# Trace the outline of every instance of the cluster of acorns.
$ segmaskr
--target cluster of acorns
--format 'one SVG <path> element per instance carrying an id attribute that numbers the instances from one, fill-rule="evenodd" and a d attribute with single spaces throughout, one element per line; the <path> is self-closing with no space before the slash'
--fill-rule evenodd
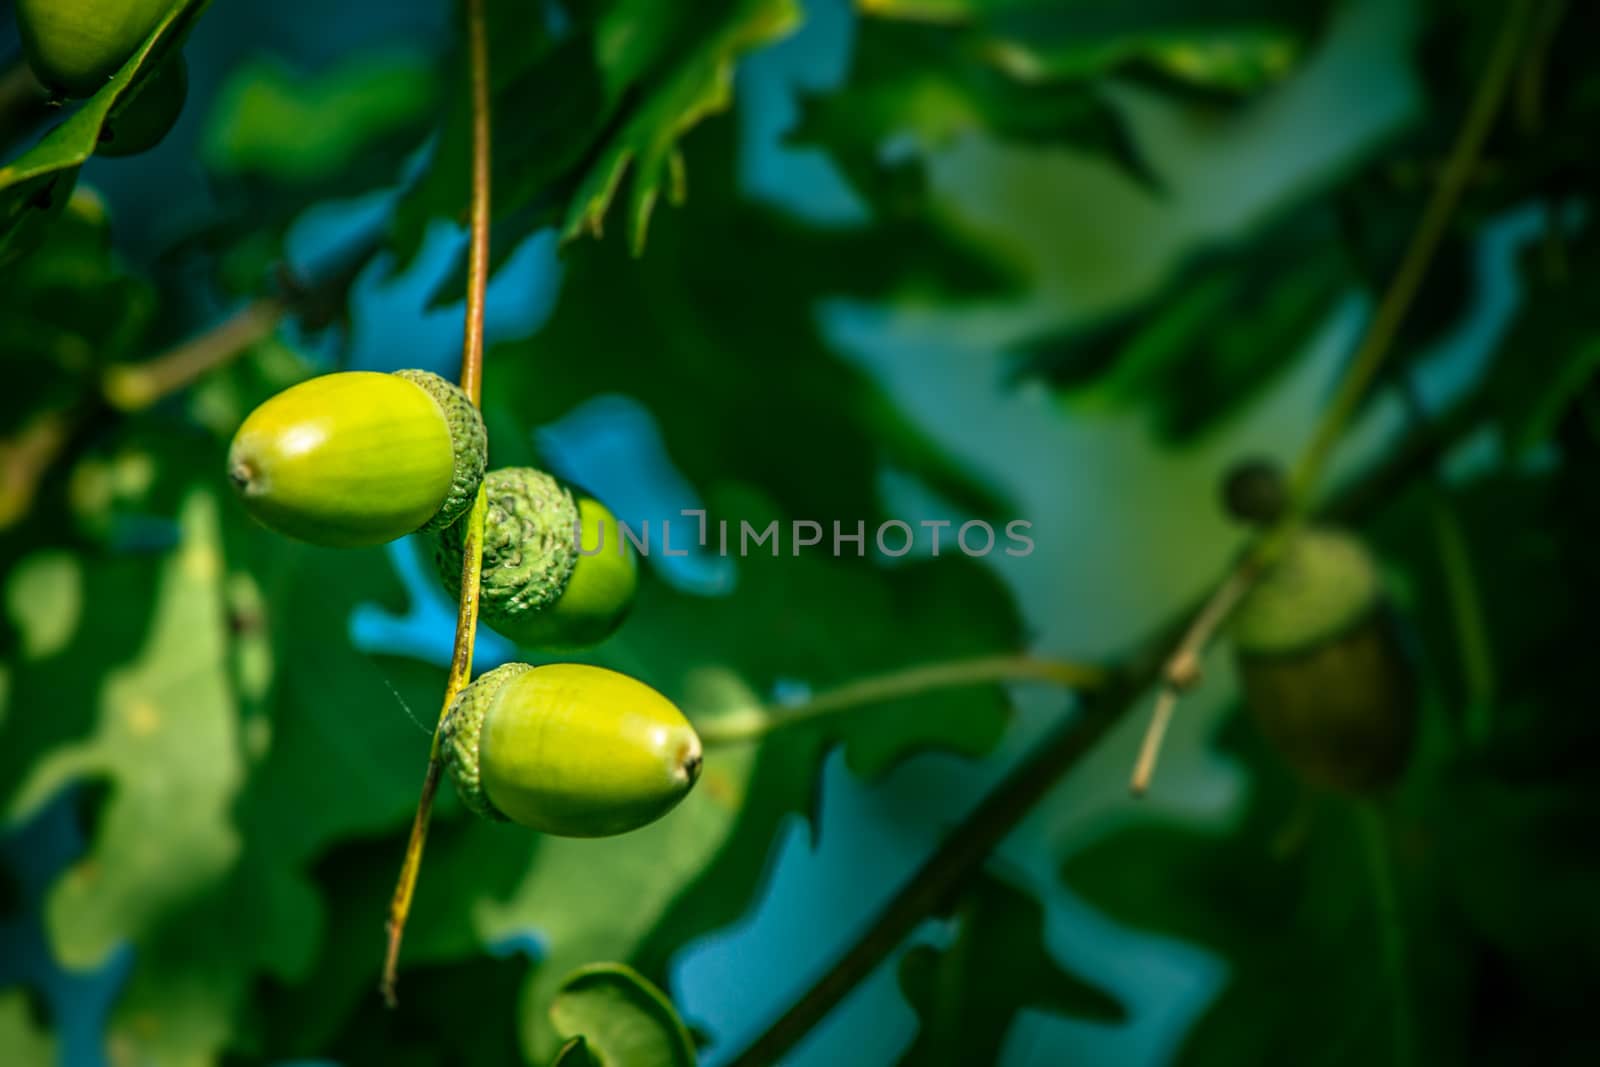
<path id="1" fill-rule="evenodd" d="M 40 82 L 60 98 L 93 96 L 132 58 L 172 7 L 172 0 L 16 0 L 18 27 L 29 65 Z M 159 143 L 176 123 L 187 97 L 187 68 L 181 53 L 165 59 L 138 77 L 117 102 L 103 124 L 97 153 L 123 157 L 147 151 Z"/>
<path id="2" fill-rule="evenodd" d="M 467 517 L 482 485 L 486 502 L 479 612 L 484 623 L 522 644 L 548 649 L 581 647 L 602 640 L 622 624 L 637 586 L 637 562 L 622 538 L 600 551 L 603 528 L 616 522 L 600 501 L 532 467 L 486 471 L 487 435 L 477 408 L 457 386 L 426 371 L 404 370 L 393 373 L 339 372 L 308 380 L 271 397 L 244 420 L 231 445 L 228 475 L 249 511 L 262 523 L 293 538 L 331 547 L 372 546 L 420 531 L 432 539 L 440 578 L 452 595 L 459 591 Z M 465 805 L 486 819 L 509 820 L 555 835 L 589 837 L 622 833 L 652 822 L 682 800 L 699 776 L 700 740 L 681 712 L 657 691 L 621 673 L 574 663 L 535 667 L 515 662 L 488 672 L 467 687 L 447 711 L 441 735 L 442 755 Z"/>

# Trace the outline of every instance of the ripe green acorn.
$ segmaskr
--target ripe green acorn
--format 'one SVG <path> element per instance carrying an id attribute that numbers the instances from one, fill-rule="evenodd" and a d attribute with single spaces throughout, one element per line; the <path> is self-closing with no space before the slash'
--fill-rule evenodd
<path id="1" fill-rule="evenodd" d="M 37 78 L 49 88 L 69 96 L 91 97 L 132 57 L 172 7 L 172 0 L 17 0 L 16 11 L 25 54 Z"/>
<path id="2" fill-rule="evenodd" d="M 1416 727 L 1416 687 L 1391 613 L 1387 608 L 1376 562 L 1358 538 L 1337 531 L 1314 528 L 1296 532 L 1268 571 L 1238 606 L 1231 629 L 1246 702 L 1260 729 L 1286 761 L 1312 783 L 1357 792 L 1391 784 L 1405 770 Z"/>
<path id="3" fill-rule="evenodd" d="M 425 371 L 404 370 L 393 373 L 341 372 L 314 378 L 289 388 L 264 402 L 244 421 L 233 439 L 228 462 L 230 478 L 253 516 L 266 525 L 297 539 L 334 547 L 378 545 L 417 530 L 432 530 L 451 523 L 471 506 L 486 466 L 487 437 L 480 415 L 467 396 L 446 380 Z"/>
<path id="4" fill-rule="evenodd" d="M 441 732 L 441 755 L 466 807 L 487 819 L 515 822 L 549 834 L 572 837 L 597 837 L 626 833 L 660 818 L 682 800 L 698 778 L 702 756 L 700 739 L 677 707 L 651 687 L 617 671 L 581 664 L 530 665 L 512 662 L 486 673 L 465 689 L 451 705 Z"/>
<path id="5" fill-rule="evenodd" d="M 631 606 L 638 582 L 636 558 L 610 511 L 597 500 L 546 473 L 532 468 L 503 468 L 489 472 L 484 482 L 487 504 L 479 615 L 491 628 L 523 645 L 555 649 L 581 648 L 602 641 L 619 627 Z M 452 596 L 457 594 L 461 578 L 465 522 L 440 530 L 435 556 L 441 581 Z"/>
<path id="6" fill-rule="evenodd" d="M 180 54 L 162 63 L 152 72 L 142 77 L 118 102 L 107 117 L 96 152 L 102 156 L 119 157 L 135 155 L 152 149 L 163 140 L 177 122 L 186 101 L 188 84 L 186 59 Z"/>

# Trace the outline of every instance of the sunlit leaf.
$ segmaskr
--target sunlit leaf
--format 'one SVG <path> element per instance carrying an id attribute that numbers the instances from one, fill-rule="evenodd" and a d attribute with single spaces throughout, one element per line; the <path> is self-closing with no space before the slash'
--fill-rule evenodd
<path id="1" fill-rule="evenodd" d="M 417 56 L 400 53 L 359 57 L 311 79 L 273 59 L 260 59 L 235 70 L 212 104 L 201 150 L 202 159 L 215 173 L 227 177 L 247 176 L 288 184 L 325 182 L 347 171 L 352 163 L 397 139 L 415 141 L 422 121 L 433 114 L 440 90 L 433 66 Z"/>

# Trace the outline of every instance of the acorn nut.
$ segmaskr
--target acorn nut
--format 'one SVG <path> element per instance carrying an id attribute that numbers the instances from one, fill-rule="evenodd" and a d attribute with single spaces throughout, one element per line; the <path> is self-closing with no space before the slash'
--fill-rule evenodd
<path id="1" fill-rule="evenodd" d="M 25 55 L 36 76 L 46 87 L 68 96 L 85 97 L 95 94 L 135 54 L 172 7 L 172 0 L 17 0 L 16 12 Z"/>
<path id="2" fill-rule="evenodd" d="M 679 803 L 698 779 L 702 756 L 700 739 L 678 708 L 651 687 L 617 671 L 581 664 L 530 665 L 512 662 L 488 672 L 465 689 L 452 704 L 441 729 L 441 756 L 463 802 L 471 811 L 490 820 L 509 821 L 560 837 L 598 837 L 625 833 L 655 821 Z"/>
<path id="3" fill-rule="evenodd" d="M 320 545 L 346 547 L 377 545 L 419 530 L 433 530 L 455 521 L 472 504 L 486 465 L 487 437 L 477 409 L 460 389 L 436 375 L 417 369 L 392 373 L 341 372 L 310 379 L 271 397 L 252 412 L 235 434 L 228 458 L 229 475 L 249 511 L 262 523 L 286 535 Z"/>
<path id="4" fill-rule="evenodd" d="M 495 631 L 525 646 L 570 650 L 599 643 L 615 631 L 626 617 L 637 587 L 637 560 L 611 512 L 596 499 L 542 471 L 531 468 L 503 468 L 489 472 L 484 482 L 487 506 L 480 590 L 480 618 Z M 439 532 L 435 556 L 439 575 L 446 590 L 456 596 L 461 580 L 465 524 L 460 522 Z"/>
<path id="5" fill-rule="evenodd" d="M 1397 779 L 1406 766 L 1415 733 L 1416 699 L 1414 680 L 1384 597 L 1377 565 L 1363 544 L 1352 535 L 1313 527 L 1297 532 L 1235 611 L 1231 631 L 1246 703 L 1264 736 L 1290 765 L 1313 784 L 1355 791 L 1381 788 Z"/>

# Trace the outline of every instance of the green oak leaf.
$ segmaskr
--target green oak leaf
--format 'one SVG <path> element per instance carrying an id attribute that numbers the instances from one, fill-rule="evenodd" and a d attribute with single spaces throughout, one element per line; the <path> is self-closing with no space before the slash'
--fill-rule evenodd
<path id="1" fill-rule="evenodd" d="M 1018 1013 L 1030 1009 L 1105 1022 L 1123 1021 L 1127 1014 L 1118 1001 L 1082 979 L 1063 970 L 1043 942 L 1044 920 L 1042 905 L 1029 893 L 994 876 L 984 876 L 965 894 L 953 913 L 961 928 L 949 949 L 917 945 L 900 959 L 900 985 L 922 1024 L 915 1040 L 900 1059 L 908 1067 L 997 1063 L 1008 1032 Z"/>
<path id="2" fill-rule="evenodd" d="M 393 141 L 416 142 L 425 121 L 433 116 L 441 86 L 432 64 L 410 52 L 359 56 L 311 78 L 273 58 L 256 59 L 234 70 L 212 103 L 200 150 L 201 158 L 214 173 L 230 178 L 251 177 L 286 185 L 312 185 L 336 179 L 354 163 Z"/>
<path id="3" fill-rule="evenodd" d="M 493 171 L 496 263 L 502 262 L 530 231 L 557 224 L 567 238 L 600 232 L 626 178 L 630 175 L 625 227 L 634 251 L 641 251 L 654 207 L 663 194 L 674 200 L 682 198 L 686 177 L 679 141 L 692 129 L 731 104 L 734 69 L 740 56 L 789 34 L 800 18 L 796 0 L 726 0 L 694 5 L 664 5 L 648 0 L 620 0 L 579 6 L 561 35 L 529 23 L 526 6 L 504 0 L 489 5 L 494 154 Z M 471 114 L 463 102 L 448 117 L 430 166 L 408 192 L 397 213 L 392 236 L 399 266 L 411 262 L 435 219 L 465 219 L 470 190 Z"/>
<path id="4" fill-rule="evenodd" d="M 590 1051 L 584 1038 L 580 1036 L 571 1039 L 560 1049 L 551 1063 L 553 1067 L 600 1067 L 600 1063 Z"/>
<path id="5" fill-rule="evenodd" d="M 12 259 L 27 249 L 25 243 L 43 236 L 36 224 L 42 211 L 47 213 L 66 200 L 79 167 L 91 157 L 99 143 L 101 132 L 113 107 L 132 88 L 141 71 L 167 57 L 211 0 L 173 0 L 170 10 L 143 45 L 103 87 L 45 135 L 37 144 L 0 168 L 0 263 Z"/>
<path id="6" fill-rule="evenodd" d="M 1305 345 L 1354 282 L 1352 266 L 1339 244 L 1334 213 L 1315 205 L 1268 226 L 1247 243 L 1203 250 L 1156 291 L 1102 318 L 1024 340 L 1013 348 L 1014 373 L 1020 378 L 1042 378 L 1063 391 L 1073 403 L 1086 409 L 1144 407 L 1164 439 L 1187 442 L 1213 429 L 1272 384 L 1305 349 Z M 1239 316 L 1238 309 L 1247 305 L 1253 314 Z"/>
<path id="7" fill-rule="evenodd" d="M 1254 92 L 1278 82 L 1295 66 L 1309 35 L 1319 27 L 1329 5 L 1322 2 L 1288 5 L 1262 0 L 1208 0 L 1179 4 L 1161 0 L 1135 0 L 1110 6 L 1054 0 L 859 0 L 859 8 L 867 18 L 928 24 L 968 34 L 972 57 L 1028 82 L 1134 73 L 1156 74 L 1173 85 L 1218 96 Z"/>
<path id="8" fill-rule="evenodd" d="M 50 1067 L 58 1062 L 57 1042 L 54 1036 L 36 1021 L 28 994 L 19 988 L 0 990 L 0 1053 L 9 1067 Z"/>
<path id="9" fill-rule="evenodd" d="M 602 1067 L 693 1067 L 697 1059 L 692 1040 L 669 1000 L 650 982 L 632 968 L 616 963 L 597 963 L 580 968 L 565 979 L 548 1009 L 556 1031 L 569 1040 L 582 1038 L 584 1055 Z M 561 1060 L 568 1060 L 571 1054 L 563 1049 Z"/>
<path id="10" fill-rule="evenodd" d="M 685 165 L 676 142 L 703 119 L 731 107 L 735 61 L 740 55 L 786 37 L 800 22 L 800 10 L 795 0 L 735 0 L 721 25 L 710 29 L 682 54 L 673 57 L 657 74 L 643 101 L 627 116 L 617 133 L 606 139 L 596 159 L 578 185 L 562 228 L 563 237 L 569 240 L 587 232 L 598 236 L 625 174 L 632 173 L 626 221 L 633 254 L 642 254 L 653 208 L 664 191 L 671 202 L 681 203 L 686 194 Z M 637 11 L 657 8 L 647 0 L 622 4 L 605 19 L 607 24 L 634 18 Z"/>

